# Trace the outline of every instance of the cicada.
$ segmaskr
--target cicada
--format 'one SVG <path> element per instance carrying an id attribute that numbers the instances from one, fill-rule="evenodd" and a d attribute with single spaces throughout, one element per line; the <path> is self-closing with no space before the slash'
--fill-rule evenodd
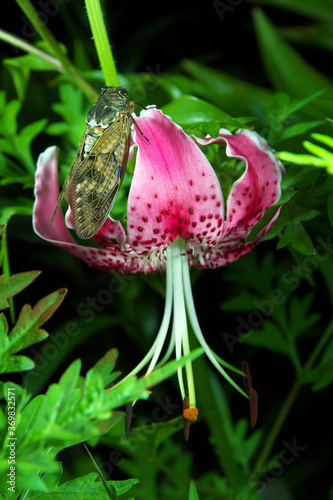
<path id="1" fill-rule="evenodd" d="M 52 222 L 66 193 L 71 189 L 71 205 L 73 213 L 74 227 L 77 236 L 82 239 L 89 239 L 100 229 L 108 216 L 113 206 L 125 173 L 129 150 L 131 123 L 135 121 L 132 115 L 136 102 L 127 100 L 128 93 L 125 88 L 109 86 L 101 89 L 101 93 L 97 101 L 88 112 L 85 131 L 51 219 Z"/>

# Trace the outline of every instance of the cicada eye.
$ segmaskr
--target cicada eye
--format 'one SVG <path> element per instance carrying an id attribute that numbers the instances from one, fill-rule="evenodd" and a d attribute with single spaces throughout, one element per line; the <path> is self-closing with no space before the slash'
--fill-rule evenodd
<path id="1" fill-rule="evenodd" d="M 118 94 L 122 97 L 127 97 L 128 94 L 126 89 L 121 88 L 118 90 Z"/>

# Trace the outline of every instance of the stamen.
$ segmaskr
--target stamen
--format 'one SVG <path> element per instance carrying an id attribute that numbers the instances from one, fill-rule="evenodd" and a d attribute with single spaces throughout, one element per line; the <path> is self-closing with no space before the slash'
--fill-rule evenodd
<path id="1" fill-rule="evenodd" d="M 193 408 L 188 408 L 183 410 L 183 417 L 189 421 L 193 421 L 197 420 L 197 419 L 199 412 L 197 408 L 195 407 L 191 407 Z"/>
<path id="2" fill-rule="evenodd" d="M 126 404 L 125 409 L 126 418 L 125 423 L 125 432 L 127 438 L 130 435 L 131 427 L 133 412 L 133 406 L 132 402 L 130 402 Z"/>
<path id="3" fill-rule="evenodd" d="M 195 421 L 197 418 L 199 412 L 197 408 L 193 407 L 189 407 L 190 398 L 186 396 L 183 400 L 183 429 L 184 433 L 185 441 L 188 441 L 189 437 L 190 427 L 190 422 Z"/>
<path id="4" fill-rule="evenodd" d="M 246 376 L 243 378 L 245 389 L 249 397 L 250 415 L 250 426 L 252 430 L 255 426 L 257 421 L 258 415 L 258 393 L 253 387 L 252 377 L 249 365 L 247 361 L 242 361 L 241 367 Z"/>
<path id="5" fill-rule="evenodd" d="M 183 429 L 185 441 L 187 442 L 189 438 L 190 428 L 190 421 L 184 417 L 184 413 L 189 407 L 189 399 L 188 397 L 184 397 L 183 400 Z"/>

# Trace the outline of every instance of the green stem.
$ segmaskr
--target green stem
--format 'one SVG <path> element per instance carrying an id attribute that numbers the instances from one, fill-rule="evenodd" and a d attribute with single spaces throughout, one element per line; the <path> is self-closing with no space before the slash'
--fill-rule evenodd
<path id="1" fill-rule="evenodd" d="M 119 82 L 115 64 L 104 21 L 99 0 L 85 0 L 89 21 L 97 53 L 104 76 L 105 81 L 107 86 L 119 86 Z"/>
<path id="2" fill-rule="evenodd" d="M 54 65 L 59 72 L 63 72 L 63 68 L 59 61 L 48 53 L 41 50 L 17 36 L 7 32 L 4 30 L 0 29 L 0 39 L 11 45 L 16 47 L 24 51 L 38 56 L 49 62 Z"/>
<path id="3" fill-rule="evenodd" d="M 298 380 L 296 380 L 290 390 L 280 410 L 262 449 L 254 469 L 260 475 L 260 470 L 270 455 L 273 447 L 283 425 L 296 398 L 302 385 Z M 312 352 L 304 366 L 302 372 L 311 369 L 317 359 L 327 343 L 330 339 L 333 333 L 333 319 L 332 319 L 321 338 Z"/>
<path id="4" fill-rule="evenodd" d="M 321 353 L 327 343 L 331 338 L 333 333 L 333 318 L 332 318 L 324 333 L 320 339 L 309 357 L 308 361 L 306 362 L 304 366 L 304 370 L 309 370 L 313 365 Z"/>
<path id="5" fill-rule="evenodd" d="M 61 64 L 63 70 L 76 86 L 80 88 L 84 92 L 87 97 L 93 101 L 95 101 L 98 95 L 94 89 L 90 86 L 73 65 L 66 55 L 61 49 L 57 41 L 39 17 L 37 12 L 32 4 L 30 0 L 16 0 L 18 4 L 43 40 L 47 43 L 52 53 L 54 53 Z"/>
<path id="6" fill-rule="evenodd" d="M 301 384 L 297 381 L 295 381 L 288 394 L 278 414 L 265 442 L 258 459 L 254 469 L 259 477 L 262 472 L 263 466 L 268 459 L 270 455 L 277 438 L 283 425 L 296 398 L 301 387 Z"/>

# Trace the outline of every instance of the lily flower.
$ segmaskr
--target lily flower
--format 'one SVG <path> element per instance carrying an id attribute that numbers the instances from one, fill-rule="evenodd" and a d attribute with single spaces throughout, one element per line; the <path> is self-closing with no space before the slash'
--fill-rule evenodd
<path id="1" fill-rule="evenodd" d="M 248 234 L 267 210 L 279 200 L 281 193 L 280 185 L 283 167 L 263 138 L 250 130 L 241 130 L 234 135 L 222 128 L 217 138 L 210 137 L 200 138 L 188 135 L 167 116 L 157 109 L 151 108 L 142 111 L 136 121 L 141 133 L 134 127 L 130 155 L 137 146 L 136 163 L 127 205 L 127 233 L 120 222 L 109 217 L 93 239 L 100 247 L 81 246 L 70 234 L 68 227 L 72 228 L 72 216 L 70 206 L 65 219 L 59 210 L 52 225 L 48 225 L 58 198 L 57 161 L 56 147 L 51 147 L 41 154 L 37 164 L 33 218 L 34 231 L 41 237 L 77 257 L 93 268 L 110 273 L 137 273 L 166 272 L 166 294 L 164 314 L 158 334 L 150 350 L 128 376 L 135 374 L 148 365 L 147 374 L 170 357 L 174 349 L 177 359 L 191 352 L 188 331 L 188 321 L 199 343 L 214 366 L 234 387 L 247 397 L 230 376 L 226 368 L 241 373 L 223 361 L 208 345 L 201 330 L 195 309 L 190 280 L 190 268 L 210 269 L 227 265 L 249 252 L 269 230 L 279 214 L 279 209 L 267 225 L 251 241 L 247 241 Z M 245 165 L 245 172 L 233 183 L 225 202 L 218 176 L 200 148 L 211 144 L 223 146 L 228 157 L 237 159 Z M 185 366 L 186 382 L 182 368 L 178 369 L 178 379 L 182 398 L 188 398 L 188 412 L 184 412 L 185 419 L 192 420 L 196 418 L 196 400 L 192 364 L 188 361 Z M 163 359 L 159 361 L 169 330 L 172 336 Z M 149 137 L 150 145 L 145 138 Z"/>

